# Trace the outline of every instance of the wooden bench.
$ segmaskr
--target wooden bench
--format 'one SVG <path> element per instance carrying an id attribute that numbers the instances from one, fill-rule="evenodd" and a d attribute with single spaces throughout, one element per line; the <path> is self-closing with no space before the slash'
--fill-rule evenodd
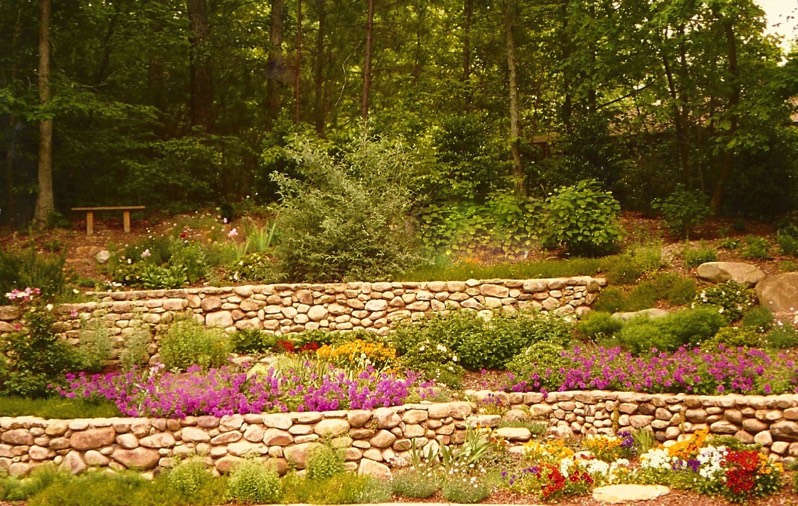
<path id="1" fill-rule="evenodd" d="M 130 210 L 141 210 L 145 209 L 145 206 L 100 206 L 98 207 L 75 207 L 71 209 L 74 211 L 86 211 L 86 227 L 87 235 L 93 235 L 94 215 L 95 211 L 123 211 L 123 225 L 125 234 L 130 232 Z"/>

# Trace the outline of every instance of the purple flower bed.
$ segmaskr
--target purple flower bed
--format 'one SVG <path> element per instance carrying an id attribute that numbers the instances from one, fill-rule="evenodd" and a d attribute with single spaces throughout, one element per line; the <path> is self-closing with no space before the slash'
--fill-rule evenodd
<path id="1" fill-rule="evenodd" d="M 697 349 L 683 348 L 671 353 L 653 351 L 649 356 L 635 356 L 619 347 L 609 348 L 597 346 L 578 346 L 562 353 L 566 366 L 556 370 L 533 374 L 528 378 L 516 378 L 509 374 L 507 388 L 511 391 L 582 390 L 596 389 L 658 393 L 724 394 L 729 393 L 752 394 L 777 394 L 798 392 L 798 365 L 786 354 L 771 355 L 762 350 L 756 349 L 719 347 L 718 351 L 710 352 Z"/>
<path id="2" fill-rule="evenodd" d="M 67 375 L 67 388 L 58 389 L 61 395 L 70 398 L 102 399 L 113 402 L 125 416 L 181 417 L 208 414 L 216 416 L 265 412 L 318 411 L 344 409 L 370 409 L 403 404 L 415 388 L 423 399 L 431 387 L 428 383 L 420 383 L 418 374 L 409 373 L 404 377 L 368 369 L 353 376 L 331 367 L 320 374 L 297 370 L 277 371 L 271 368 L 249 377 L 244 369 L 232 365 L 203 371 L 198 367 L 192 368 L 185 373 L 170 373 L 159 367 L 122 373 Z"/>

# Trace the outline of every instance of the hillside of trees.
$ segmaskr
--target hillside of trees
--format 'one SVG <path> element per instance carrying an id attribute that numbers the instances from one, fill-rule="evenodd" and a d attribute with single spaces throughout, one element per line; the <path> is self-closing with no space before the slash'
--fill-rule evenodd
<path id="1" fill-rule="evenodd" d="M 798 52 L 784 55 L 776 39 L 765 35 L 764 14 L 752 0 L 422 0 L 356 2 L 352 0 L 11 0 L 0 2 L 0 150 L 3 159 L 0 222 L 20 226 L 79 205 L 141 204 L 168 211 L 277 201 L 282 177 L 302 177 L 291 154 L 304 142 L 332 154 L 362 136 L 403 146 L 401 154 L 413 168 L 417 208 L 489 201 L 497 195 L 543 196 L 562 185 L 595 178 L 628 209 L 648 210 L 653 199 L 668 195 L 680 184 L 706 193 L 714 213 L 755 217 L 778 215 L 794 209 L 798 198 L 798 132 L 791 122 L 798 94 Z"/>

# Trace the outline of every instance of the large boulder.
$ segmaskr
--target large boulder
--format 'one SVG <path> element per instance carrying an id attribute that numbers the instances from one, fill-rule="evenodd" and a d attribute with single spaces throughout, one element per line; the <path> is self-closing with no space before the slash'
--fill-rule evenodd
<path id="1" fill-rule="evenodd" d="M 789 272 L 768 277 L 757 284 L 755 290 L 760 304 L 775 313 L 786 312 L 795 312 L 798 307 L 798 272 Z"/>
<path id="2" fill-rule="evenodd" d="M 697 271 L 698 276 L 702 279 L 714 283 L 723 283 L 731 280 L 736 282 L 746 284 L 751 288 L 766 277 L 765 273 L 755 265 L 737 262 L 707 262 L 698 266 Z"/>
<path id="3" fill-rule="evenodd" d="M 647 317 L 650 319 L 655 319 L 664 317 L 668 315 L 669 311 L 657 308 L 650 308 L 632 312 L 617 312 L 612 314 L 612 317 L 618 319 L 625 321 L 638 317 Z"/>

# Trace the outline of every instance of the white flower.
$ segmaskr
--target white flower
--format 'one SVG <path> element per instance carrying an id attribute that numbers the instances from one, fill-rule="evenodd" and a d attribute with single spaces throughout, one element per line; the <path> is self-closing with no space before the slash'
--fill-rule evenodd
<path id="1" fill-rule="evenodd" d="M 46 308 L 48 311 L 52 311 L 53 307 L 54 307 L 53 304 L 48 304 L 47 303 Z"/>

